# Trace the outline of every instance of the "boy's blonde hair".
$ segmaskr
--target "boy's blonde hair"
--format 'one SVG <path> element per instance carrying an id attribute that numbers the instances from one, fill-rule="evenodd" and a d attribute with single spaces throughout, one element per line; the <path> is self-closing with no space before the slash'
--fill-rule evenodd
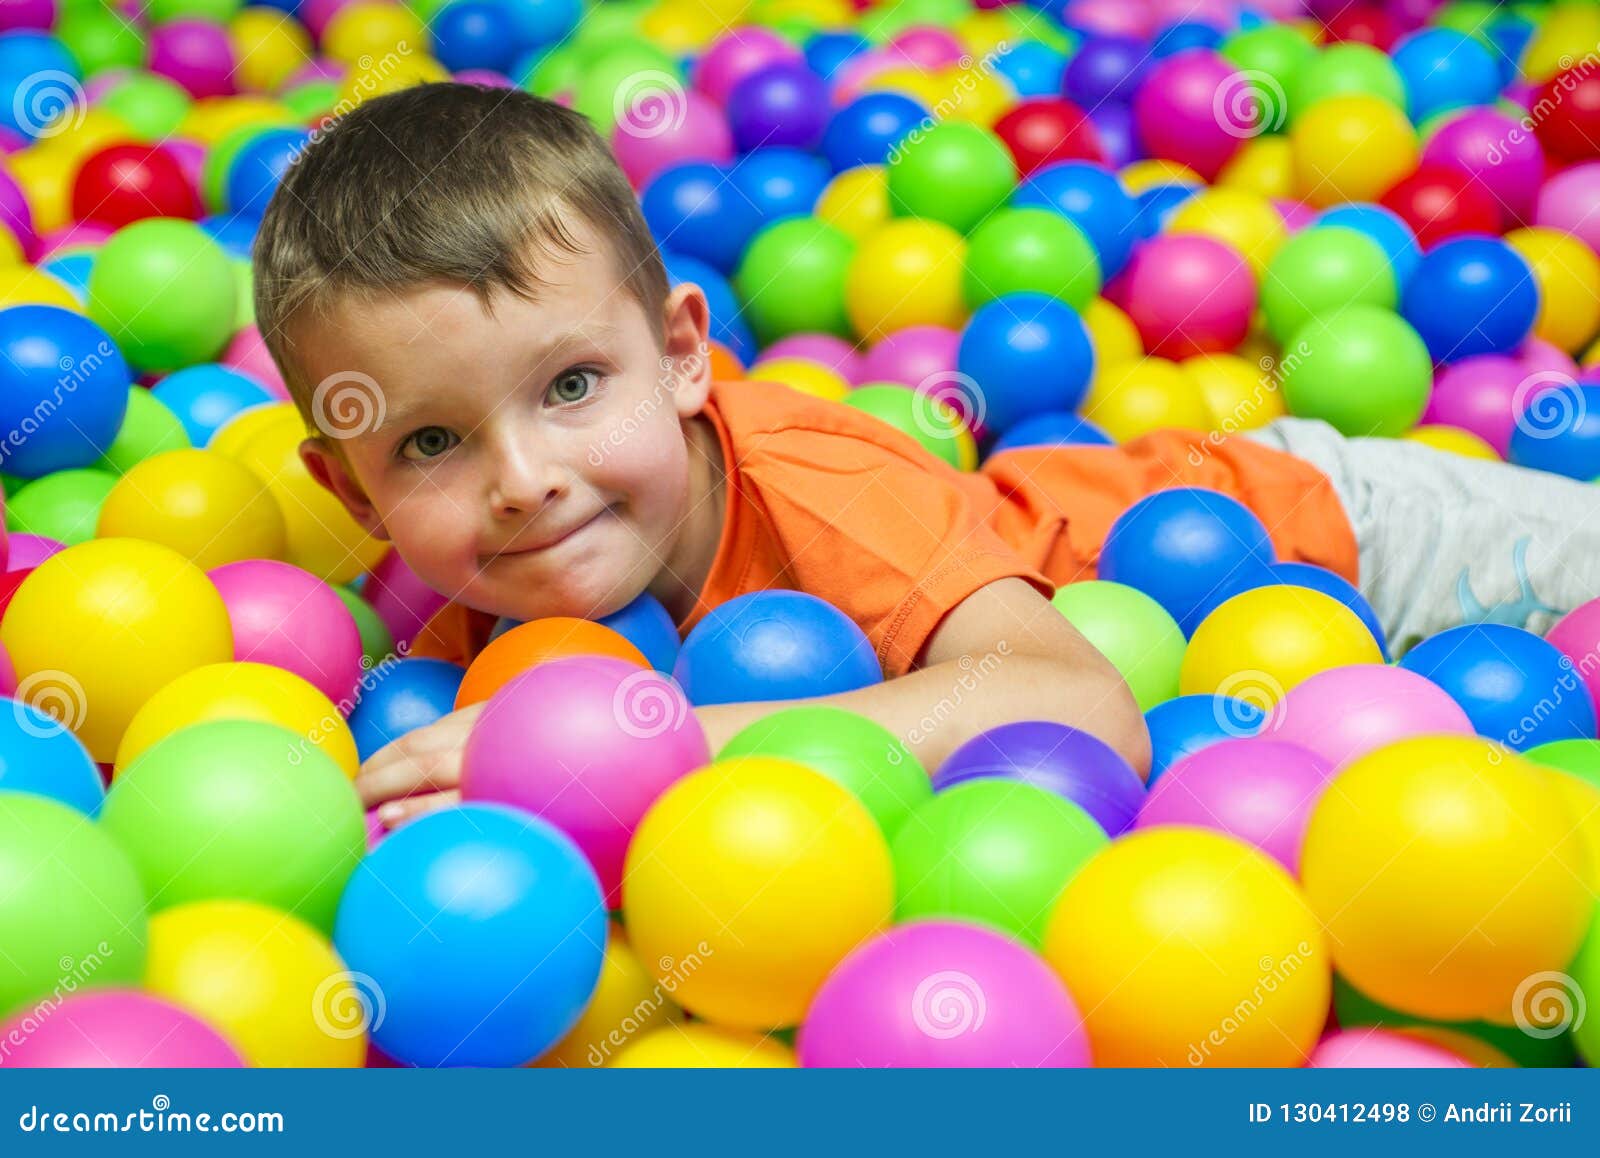
<path id="1" fill-rule="evenodd" d="M 309 415 L 316 383 L 307 382 L 295 356 L 291 325 L 305 313 L 315 317 L 339 296 L 406 291 L 435 280 L 468 286 L 488 309 L 493 292 L 500 289 L 536 301 L 542 284 L 534 265 L 542 252 L 583 253 L 568 225 L 576 216 L 608 242 L 618 275 L 643 309 L 660 341 L 668 279 L 634 193 L 608 148 L 584 115 L 518 90 L 451 83 L 429 83 L 369 100 L 314 138 L 287 172 L 265 213 L 252 252 L 256 322 L 302 413 Z"/>

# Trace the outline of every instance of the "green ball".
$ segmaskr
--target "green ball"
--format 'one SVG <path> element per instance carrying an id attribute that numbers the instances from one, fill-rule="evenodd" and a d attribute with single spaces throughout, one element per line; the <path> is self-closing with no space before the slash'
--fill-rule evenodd
<path id="1" fill-rule="evenodd" d="M 340 100 L 340 89 L 337 82 L 330 80 L 309 80 L 286 92 L 279 94 L 277 99 L 300 121 L 309 122 L 333 111 Z"/>
<path id="2" fill-rule="evenodd" d="M 120 479 L 118 475 L 102 469 L 82 468 L 57 471 L 22 486 L 6 503 L 5 520 L 8 531 L 34 534 L 57 540 L 71 546 L 87 541 L 95 536 L 101 508 L 108 494 Z"/>
<path id="3" fill-rule="evenodd" d="M 271 130 L 260 124 L 241 125 L 229 131 L 206 153 L 201 170 L 201 194 L 207 208 L 214 213 L 227 212 L 226 185 L 232 164 L 241 151 L 258 137 Z"/>
<path id="4" fill-rule="evenodd" d="M 939 221 L 965 234 L 1006 203 L 1016 185 L 1016 169 L 1010 153 L 995 134 L 976 125 L 946 120 L 909 137 L 891 153 L 886 171 L 891 207 L 895 215 L 920 217 Z"/>
<path id="5" fill-rule="evenodd" d="M 529 92 L 546 99 L 553 99 L 560 93 L 573 91 L 576 87 L 583 68 L 582 54 L 574 47 L 565 45 L 548 52 L 532 70 L 524 86 Z"/>
<path id="6" fill-rule="evenodd" d="M 1187 642 L 1176 620 L 1154 599 L 1133 587 L 1110 581 L 1088 580 L 1067 584 L 1058 589 L 1050 602 L 1119 670 L 1143 713 L 1179 695 L 1179 675 Z"/>
<path id="7" fill-rule="evenodd" d="M 1576 956 L 1566 970 L 1579 994 L 1595 995 L 1600 992 L 1600 927 L 1600 920 L 1592 923 L 1589 931 Z M 1570 1034 L 1562 1035 L 1572 1039 L 1578 1052 L 1590 1067 L 1600 1064 L 1600 1018 L 1593 1016 L 1591 1010 L 1590 1015 L 1573 1023 Z M 1562 994 L 1570 1000 L 1573 994 L 1569 991 Z"/>
<path id="8" fill-rule="evenodd" d="M 1587 782 L 1596 788 L 1600 788 L 1600 739 L 1569 739 L 1549 742 L 1527 749 L 1521 754 L 1526 758 L 1542 765 L 1567 772 Z"/>
<path id="9" fill-rule="evenodd" d="M 0 1017 L 47 997 L 58 1000 L 65 985 L 138 985 L 144 972 L 146 930 L 145 893 L 133 865 L 102 828 L 75 810 L 42 796 L 0 791 L 0 947 Z"/>
<path id="10" fill-rule="evenodd" d="M 22 479 L 15 476 L 0 472 L 0 485 L 3 489 L 7 500 L 23 487 L 29 484 L 33 480 Z"/>
<path id="11" fill-rule="evenodd" d="M 1287 240 L 1269 262 L 1262 284 L 1261 302 L 1270 332 L 1279 343 L 1287 343 L 1292 335 L 1312 320 L 1351 305 L 1363 304 L 1393 311 L 1398 299 L 1396 281 L 1386 252 L 1366 234 L 1342 226 L 1308 228 Z"/>
<path id="12" fill-rule="evenodd" d="M 578 51 L 580 60 L 585 66 L 596 57 L 605 54 L 615 45 L 639 40 L 638 25 L 647 10 L 645 6 L 620 0 L 607 1 L 588 5 L 576 28 L 566 43 L 572 44 Z"/>
<path id="13" fill-rule="evenodd" d="M 1432 383 L 1432 363 L 1423 340 L 1405 320 L 1379 306 L 1353 305 L 1310 321 L 1287 341 L 1279 365 L 1287 407 L 1293 415 L 1324 419 L 1346 436 L 1396 436 L 1415 425 L 1425 409 Z"/>
<path id="14" fill-rule="evenodd" d="M 738 732 L 716 756 L 717 761 L 746 756 L 765 756 L 793 760 L 823 773 L 856 796 L 876 821 L 886 839 L 892 839 L 913 811 L 933 797 L 928 773 L 898 738 L 873 720 L 844 709 L 823 706 L 785 709 L 764 717 Z"/>
<path id="15" fill-rule="evenodd" d="M 256 318 L 253 299 L 253 269 L 250 260 L 242 258 L 232 258 L 231 265 L 235 285 L 236 311 L 232 326 L 233 333 L 255 324 Z"/>
<path id="16" fill-rule="evenodd" d="M 215 359 L 232 336 L 238 315 L 236 272 L 222 248 L 194 223 L 170 218 L 154 218 L 133 223 L 114 234 L 98 252 L 89 280 L 90 318 L 107 331 L 129 363 L 141 371 L 164 372 Z"/>
<path id="17" fill-rule="evenodd" d="M 225 24 L 243 7 L 243 0 L 149 0 L 143 13 L 152 24 L 159 24 L 178 19 L 197 19 L 212 23 Z"/>
<path id="18" fill-rule="evenodd" d="M 369 671 L 375 668 L 395 651 L 395 640 L 385 623 L 374 608 L 356 592 L 343 585 L 333 583 L 332 588 L 354 617 L 363 649 L 363 666 Z"/>
<path id="19" fill-rule="evenodd" d="M 884 44 L 906 30 L 919 25 L 947 28 L 953 27 L 970 13 L 970 7 L 962 0 L 898 0 L 898 2 L 874 7 L 861 15 L 858 31 L 874 44 Z"/>
<path id="20" fill-rule="evenodd" d="M 649 94 L 664 94 L 676 85 L 680 91 L 684 87 L 681 69 L 676 59 L 665 51 L 641 40 L 620 40 L 604 51 L 598 52 L 586 62 L 577 79 L 573 107 L 588 118 L 602 137 L 609 139 L 621 114 L 625 117 L 640 97 Z M 650 111 L 651 118 L 659 118 L 664 109 L 657 107 Z"/>
<path id="21" fill-rule="evenodd" d="M 1055 296 L 1082 312 L 1100 291 L 1102 276 L 1096 251 L 1078 226 L 1063 215 L 1044 208 L 1001 209 L 974 229 L 968 240 L 962 291 L 968 308 L 975 310 L 1000 296 L 1031 291 Z"/>
<path id="22" fill-rule="evenodd" d="M 135 73 L 118 82 L 101 97 L 97 105 L 127 125 L 134 136 L 143 141 L 157 141 L 174 135 L 192 105 L 192 99 L 183 88 L 165 77 L 148 73 Z"/>
<path id="23" fill-rule="evenodd" d="M 143 34 L 138 27 L 102 8 L 95 7 L 66 13 L 62 16 L 53 33 L 73 56 L 84 76 L 91 76 L 113 68 L 141 68 L 146 61 L 147 45 Z"/>
<path id="24" fill-rule="evenodd" d="M 743 303 L 743 313 L 764 345 L 795 332 L 822 332 L 849 338 L 852 333 L 845 305 L 846 281 L 857 243 L 841 229 L 814 217 L 777 221 L 758 232 L 748 245 L 735 278 L 735 287 Z"/>
<path id="25" fill-rule="evenodd" d="M 191 445 L 181 421 L 145 388 L 137 385 L 130 388 L 128 405 L 122 425 L 112 443 L 100 460 L 94 464 L 94 469 L 121 474 L 148 458 L 171 450 L 186 449 Z"/>
<path id="26" fill-rule="evenodd" d="M 218 720 L 180 729 L 148 748 L 117 775 L 103 805 L 99 824 L 131 858 L 157 911 L 190 901 L 229 898 L 255 901 L 284 910 L 330 934 L 343 886 L 367 849 L 363 807 L 350 780 L 336 764 L 304 738 L 275 725 L 245 720 Z"/>
<path id="27" fill-rule="evenodd" d="M 844 400 L 847 405 L 873 415 L 916 441 L 927 451 L 957 470 L 973 470 L 976 463 L 976 446 L 963 420 L 953 407 L 939 399 L 897 383 L 870 383 L 855 387 Z"/>
<path id="28" fill-rule="evenodd" d="M 1430 20 L 1430 25 L 1451 29 L 1476 38 L 1498 55 L 1499 50 L 1487 34 L 1487 29 L 1495 23 L 1500 11 L 1498 5 L 1485 0 L 1454 0 L 1434 12 Z"/>
<path id="29" fill-rule="evenodd" d="M 1084 863 L 1110 842 L 1102 828 L 1083 808 L 1047 790 L 1019 781 L 983 778 L 949 787 L 912 813 L 891 842 L 896 884 L 895 922 L 937 917 L 965 919 L 987 924 L 1038 948 L 1042 943 L 1046 925 L 1061 890 Z"/>
<path id="30" fill-rule="evenodd" d="M 440 12 L 451 0 L 404 0 L 404 5 L 420 20 L 426 25 L 431 24 Z"/>
<path id="31" fill-rule="evenodd" d="M 1267 24 L 1232 35 L 1220 46 L 1220 54 L 1237 68 L 1251 84 L 1260 102 L 1259 124 L 1262 131 L 1275 132 L 1284 128 L 1293 108 L 1302 106 L 1296 91 L 1301 72 L 1316 58 L 1317 50 L 1306 38 L 1286 25 Z"/>
<path id="32" fill-rule="evenodd" d="M 1390 57 L 1375 47 L 1358 43 L 1339 43 L 1324 49 L 1300 71 L 1295 92 L 1297 111 L 1311 107 L 1324 99 L 1338 95 L 1374 95 L 1404 112 L 1406 104 L 1404 83 Z"/>

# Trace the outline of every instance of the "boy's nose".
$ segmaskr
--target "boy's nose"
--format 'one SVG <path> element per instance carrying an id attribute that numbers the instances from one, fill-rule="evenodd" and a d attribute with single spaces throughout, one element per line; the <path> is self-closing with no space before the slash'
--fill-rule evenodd
<path id="1" fill-rule="evenodd" d="M 511 516 L 536 512 L 560 495 L 563 485 L 563 471 L 547 456 L 540 455 L 534 447 L 522 444 L 507 446 L 498 456 L 491 494 L 491 506 L 498 515 Z"/>

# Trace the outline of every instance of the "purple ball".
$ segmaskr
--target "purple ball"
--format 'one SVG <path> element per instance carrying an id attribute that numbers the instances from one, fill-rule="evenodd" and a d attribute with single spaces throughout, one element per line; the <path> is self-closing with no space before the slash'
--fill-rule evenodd
<path id="1" fill-rule="evenodd" d="M 782 358 L 798 358 L 814 362 L 837 372 L 848 384 L 855 385 L 872 379 L 864 376 L 864 358 L 849 342 L 830 334 L 818 333 L 796 333 L 780 339 L 761 351 L 760 361 Z"/>
<path id="2" fill-rule="evenodd" d="M 802 61 L 785 61 L 772 64 L 746 77 L 735 86 L 727 102 L 728 121 L 737 147 L 744 153 L 764 147 L 788 146 L 808 150 L 819 144 L 829 119 L 830 103 L 825 82 Z"/>
<path id="3" fill-rule="evenodd" d="M 1600 162 L 1589 162 L 1568 169 L 1552 177 L 1544 186 L 1538 196 L 1534 223 L 1572 234 L 1589 245 L 1591 249 L 1600 252 Z"/>
<path id="4" fill-rule="evenodd" d="M 1134 115 L 1128 104 L 1108 103 L 1089 111 L 1089 117 L 1094 126 L 1107 162 L 1112 168 L 1120 168 L 1143 158 L 1145 154 L 1138 137 Z"/>
<path id="5" fill-rule="evenodd" d="M 1518 359 L 1505 355 L 1485 354 L 1466 358 L 1451 364 L 1439 373 L 1422 419 L 1422 423 L 1451 425 L 1466 430 L 1485 440 L 1503 457 L 1508 453 L 1519 402 L 1525 403 L 1541 383 L 1555 384 L 1552 377 L 1542 372 L 1531 372 Z M 1534 378 L 1533 388 L 1523 385 Z"/>
<path id="6" fill-rule="evenodd" d="M 347 70 L 336 61 L 325 57 L 316 57 L 304 63 L 289 76 L 282 86 L 283 91 L 290 91 L 304 84 L 326 80 L 339 81 L 343 79 Z"/>
<path id="7" fill-rule="evenodd" d="M 735 86 L 748 76 L 774 63 L 801 60 L 800 50 L 777 34 L 767 29 L 754 26 L 744 26 L 732 30 L 720 37 L 699 59 L 695 65 L 692 78 L 694 86 L 722 105 L 726 105 Z"/>
<path id="8" fill-rule="evenodd" d="M 1128 763 L 1111 747 L 1087 732 L 1048 721 L 1024 721 L 996 727 L 971 739 L 956 750 L 931 778 L 936 793 L 964 781 L 985 777 L 999 777 L 1021 781 L 1051 791 L 1081 806 L 1113 838 L 1131 828 L 1145 798 L 1144 785 Z"/>
<path id="9" fill-rule="evenodd" d="M 961 337 L 959 331 L 933 325 L 919 325 L 905 328 L 887 336 L 872 347 L 863 360 L 864 381 L 900 383 L 915 388 L 922 384 L 950 386 L 955 378 Z"/>
<path id="10" fill-rule="evenodd" d="M 37 30 L 48 31 L 54 26 L 58 12 L 56 0 L 0 0 L 0 31 L 25 30 Z"/>
<path id="11" fill-rule="evenodd" d="M 230 95 L 236 92 L 235 75 L 237 66 L 227 27 L 202 20 L 179 19 L 155 28 L 149 36 L 149 70 L 177 82 L 195 98 Z"/>
<path id="12" fill-rule="evenodd" d="M 1439 163 L 1466 173 L 1488 190 L 1506 211 L 1520 221 L 1531 219 L 1545 174 L 1545 157 L 1536 135 L 1521 128 L 1518 122 L 1496 108 L 1477 108 L 1457 114 L 1436 132 L 1423 149 L 1423 161 Z"/>
<path id="13" fill-rule="evenodd" d="M 1128 101 L 1142 82 L 1151 58 L 1147 44 L 1132 36 L 1102 36 L 1086 39 L 1067 64 L 1063 77 L 1063 94 L 1086 109 L 1093 109 L 1105 103 Z"/>

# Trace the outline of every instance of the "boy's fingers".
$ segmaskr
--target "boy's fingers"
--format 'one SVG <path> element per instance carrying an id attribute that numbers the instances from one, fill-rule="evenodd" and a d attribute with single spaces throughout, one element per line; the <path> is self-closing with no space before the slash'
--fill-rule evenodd
<path id="1" fill-rule="evenodd" d="M 461 756 L 472 727 L 482 709 L 481 703 L 450 714 L 430 725 L 410 732 L 387 745 L 362 765 L 355 783 L 363 802 L 367 806 L 399 796 L 404 796 L 425 788 L 453 788 L 459 781 Z"/>
<path id="2" fill-rule="evenodd" d="M 418 815 L 460 803 L 461 795 L 458 790 L 448 790 L 389 802 L 378 809 L 378 819 L 387 828 L 391 828 Z"/>

